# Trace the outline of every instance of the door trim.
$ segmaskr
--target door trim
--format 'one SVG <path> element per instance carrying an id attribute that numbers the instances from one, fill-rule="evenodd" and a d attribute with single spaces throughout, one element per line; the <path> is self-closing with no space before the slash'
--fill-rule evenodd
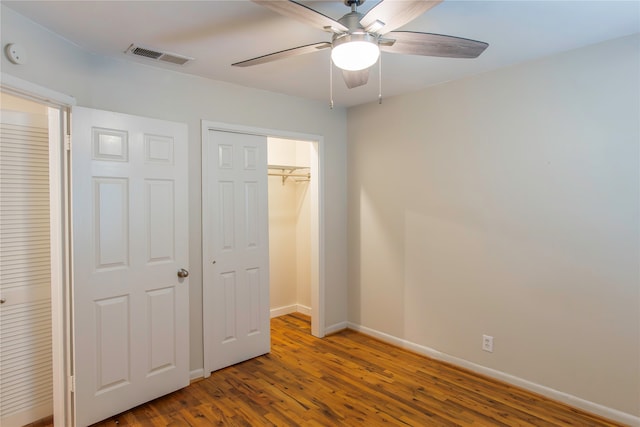
<path id="1" fill-rule="evenodd" d="M 69 177 L 69 155 L 64 146 L 70 108 L 76 104 L 75 98 L 4 73 L 0 73 L 0 89 L 5 92 L 49 106 L 51 111 L 57 111 L 57 116 L 49 118 L 50 219 L 51 281 L 53 388 L 53 403 L 54 419 L 59 426 L 73 426 L 71 397 L 67 379 L 71 374 L 70 306 L 69 302 L 71 285 L 69 272 L 70 258 L 69 231 L 70 220 L 68 207 L 69 195 L 68 191 Z"/>
<path id="2" fill-rule="evenodd" d="M 313 144 L 315 155 L 311 160 L 311 173 L 314 178 L 310 181 L 311 207 L 311 280 L 312 320 L 311 329 L 312 335 L 321 338 L 325 336 L 325 289 L 324 198 L 324 138 L 319 135 L 257 127 L 202 120 L 201 125 L 202 182 L 201 195 L 203 201 L 206 196 L 205 184 L 209 177 L 206 164 L 208 153 L 207 143 L 209 130 L 217 131 L 232 132 L 287 139 L 308 141 Z M 208 357 L 206 349 L 204 331 L 206 327 L 203 321 L 203 360 L 206 361 Z M 206 226 L 203 219 L 202 224 L 202 236 Z M 205 318 L 204 311 L 208 308 L 203 305 L 203 319 Z M 209 377 L 210 373 L 204 372 L 205 377 Z M 205 361 L 204 366 L 208 366 Z"/>

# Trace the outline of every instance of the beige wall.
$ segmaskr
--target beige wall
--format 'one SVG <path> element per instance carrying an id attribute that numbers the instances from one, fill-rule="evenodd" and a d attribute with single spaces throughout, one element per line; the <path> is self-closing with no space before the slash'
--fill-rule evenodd
<path id="1" fill-rule="evenodd" d="M 37 114 L 46 116 L 48 114 L 48 110 L 46 106 L 32 101 L 17 97 L 4 93 L 0 93 L 0 105 L 3 110 L 14 111 Z"/>
<path id="2" fill-rule="evenodd" d="M 592 402 L 636 416 L 640 415 L 639 145 L 640 137 L 640 38 L 633 36 L 427 89 L 423 91 L 348 110 L 349 244 L 349 316 L 350 322 Z M 481 352 L 481 334 L 494 335 L 494 353 Z"/>
<path id="3" fill-rule="evenodd" d="M 20 124 L 26 126 L 34 126 L 44 128 L 49 128 L 48 107 L 45 105 L 11 95 L 6 93 L 0 93 L 0 117 L 7 123 Z"/>
<path id="4" fill-rule="evenodd" d="M 202 368 L 202 334 L 201 193 L 201 120 L 205 120 L 315 135 L 324 137 L 324 159 L 330 171 L 323 182 L 326 204 L 332 207 L 324 212 L 325 234 L 326 325 L 330 326 L 346 321 L 346 115 L 344 108 L 329 109 L 326 102 L 317 102 L 214 81 L 116 59 L 89 54 L 29 21 L 1 4 L 1 38 L 4 43 L 20 43 L 28 51 L 28 63 L 24 65 L 11 64 L 2 54 L 1 65 L 2 72 L 75 97 L 77 105 L 187 123 L 189 131 L 189 170 L 190 298 L 190 363 L 192 371 Z"/>
<path id="5" fill-rule="evenodd" d="M 296 256 L 296 211 L 295 207 L 296 197 L 296 190 L 293 184 L 283 185 L 280 177 L 270 176 L 268 180 L 269 204 L 269 246 L 270 306 L 272 310 L 297 304 L 296 279 L 297 273 L 295 260 Z"/>

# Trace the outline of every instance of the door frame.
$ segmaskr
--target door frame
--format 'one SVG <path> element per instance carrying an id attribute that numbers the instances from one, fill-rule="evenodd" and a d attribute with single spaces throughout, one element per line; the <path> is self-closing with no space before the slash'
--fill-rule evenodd
<path id="1" fill-rule="evenodd" d="M 74 426 L 70 378 L 72 374 L 71 309 L 71 249 L 70 244 L 71 222 L 69 205 L 70 199 L 70 152 L 65 146 L 68 139 L 70 112 L 76 102 L 75 98 L 4 73 L 0 73 L 0 91 L 43 104 L 49 107 L 49 173 L 50 195 L 50 239 L 51 261 L 51 298 L 53 389 L 53 413 L 57 426 Z"/>
<path id="2" fill-rule="evenodd" d="M 311 335 L 321 338 L 325 336 L 325 284 L 324 203 L 324 137 L 319 135 L 282 130 L 202 120 L 201 125 L 202 163 L 202 198 L 206 197 L 206 190 L 205 185 L 209 177 L 206 163 L 208 134 L 210 130 L 248 134 L 261 136 L 310 142 L 313 146 L 311 162 L 310 200 L 311 210 L 311 306 Z M 203 323 L 203 333 L 204 361 L 208 358 L 204 331 L 207 327 Z M 206 227 L 202 215 L 202 236 Z M 206 308 L 203 297 L 203 320 Z"/>

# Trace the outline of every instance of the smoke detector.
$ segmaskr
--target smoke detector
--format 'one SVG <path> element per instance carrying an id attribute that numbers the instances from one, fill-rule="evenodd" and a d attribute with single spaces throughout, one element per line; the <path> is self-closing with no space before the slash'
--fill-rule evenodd
<path id="1" fill-rule="evenodd" d="M 195 59 L 194 58 L 168 52 L 164 52 L 135 44 L 131 44 L 124 53 L 153 60 L 175 64 L 179 65 L 183 65 Z"/>

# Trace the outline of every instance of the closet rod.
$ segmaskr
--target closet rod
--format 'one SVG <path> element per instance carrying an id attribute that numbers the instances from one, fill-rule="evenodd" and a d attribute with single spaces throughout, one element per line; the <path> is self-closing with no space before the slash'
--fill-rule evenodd
<path id="1" fill-rule="evenodd" d="M 279 173 L 275 173 L 269 172 L 268 175 L 271 176 L 291 177 L 310 178 L 310 174 L 299 174 Z"/>
<path id="2" fill-rule="evenodd" d="M 298 174 L 292 172 L 296 169 L 291 169 L 290 168 L 291 172 L 284 172 L 284 168 L 282 172 L 268 172 L 268 176 L 275 176 L 282 177 L 282 185 L 285 185 L 287 178 L 299 178 L 293 181 L 298 182 L 310 181 L 311 175 L 310 173 L 302 174 L 298 173 Z M 304 169 L 302 168 L 295 168 L 298 169 Z"/>

